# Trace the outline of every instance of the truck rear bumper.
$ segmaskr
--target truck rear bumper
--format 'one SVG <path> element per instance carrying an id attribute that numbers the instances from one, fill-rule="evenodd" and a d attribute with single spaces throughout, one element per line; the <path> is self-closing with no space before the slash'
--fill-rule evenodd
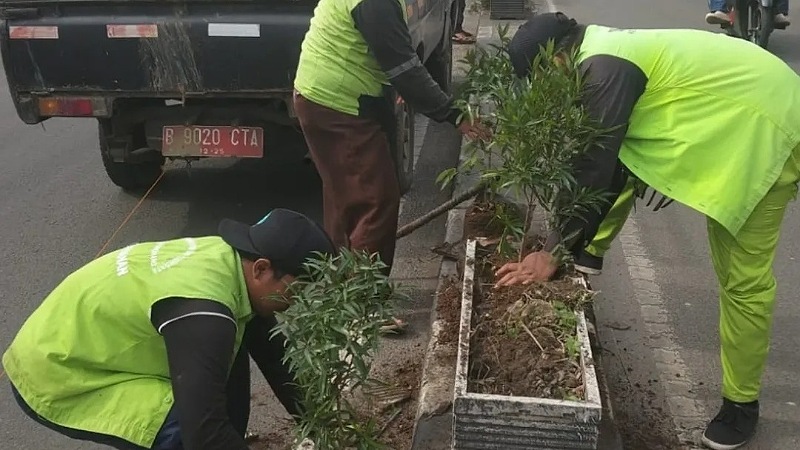
<path id="1" fill-rule="evenodd" d="M 173 115 L 180 115 L 185 118 L 194 117 L 201 117 L 211 110 L 235 108 L 250 112 L 264 120 L 281 124 L 294 124 L 296 117 L 293 109 L 290 89 L 267 93 L 232 93 L 225 95 L 203 96 L 198 98 L 194 96 L 185 96 L 182 100 L 169 95 L 157 96 L 140 95 L 129 97 L 120 97 L 100 95 L 18 93 L 15 97 L 15 104 L 19 116 L 26 124 L 35 124 L 52 117 L 84 117 L 107 118 L 120 114 L 124 114 L 131 119 L 145 120 L 163 114 L 175 105 L 182 105 L 180 114 L 169 112 Z"/>
<path id="2" fill-rule="evenodd" d="M 39 96 L 75 96 L 89 98 L 102 98 L 113 105 L 117 99 L 148 98 L 185 100 L 195 98 L 259 98 L 268 99 L 285 98 L 291 91 L 303 38 L 307 31 L 316 0 L 303 0 L 288 2 L 227 2 L 222 17 L 217 3 L 145 2 L 136 0 L 112 5 L 108 3 L 36 2 L 23 7 L 6 6 L 0 9 L 0 46 L 9 86 L 23 120 L 33 124 L 44 118 L 37 113 Z"/>

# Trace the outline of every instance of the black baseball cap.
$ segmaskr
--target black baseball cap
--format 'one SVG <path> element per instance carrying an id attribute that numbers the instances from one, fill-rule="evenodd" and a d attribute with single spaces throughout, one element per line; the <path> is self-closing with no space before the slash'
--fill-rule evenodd
<path id="1" fill-rule="evenodd" d="M 303 264 L 317 252 L 325 254 L 334 254 L 336 250 L 330 238 L 318 224 L 303 214 L 287 209 L 278 208 L 271 211 L 256 224 L 250 225 L 229 219 L 224 219 L 219 223 L 218 233 L 224 241 L 236 249 L 269 260 L 277 270 L 296 276 L 304 272 Z"/>
<path id="2" fill-rule="evenodd" d="M 527 77 L 530 73 L 532 63 L 540 51 L 540 47 L 546 46 L 547 42 L 552 39 L 556 44 L 578 25 L 576 21 L 560 12 L 536 15 L 520 26 L 508 46 L 508 53 L 516 74 L 520 78 Z"/>

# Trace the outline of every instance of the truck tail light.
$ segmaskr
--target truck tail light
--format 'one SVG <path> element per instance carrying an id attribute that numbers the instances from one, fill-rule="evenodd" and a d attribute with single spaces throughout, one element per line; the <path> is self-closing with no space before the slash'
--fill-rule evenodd
<path id="1" fill-rule="evenodd" d="M 39 111 L 41 116 L 50 117 L 91 117 L 97 115 L 101 115 L 92 99 L 88 98 L 67 98 L 50 97 L 39 99 Z"/>

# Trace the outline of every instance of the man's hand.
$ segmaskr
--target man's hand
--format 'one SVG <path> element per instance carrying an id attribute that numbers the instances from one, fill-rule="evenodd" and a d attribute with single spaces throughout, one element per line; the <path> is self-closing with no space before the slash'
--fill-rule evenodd
<path id="1" fill-rule="evenodd" d="M 515 285 L 526 285 L 533 282 L 550 280 L 556 273 L 558 266 L 556 261 L 552 254 L 548 252 L 540 251 L 531 253 L 524 258 L 521 263 L 507 263 L 496 272 L 496 277 L 500 278 L 495 287 Z"/>
<path id="2" fill-rule="evenodd" d="M 460 132 L 468 138 L 472 140 L 479 139 L 483 141 L 487 141 L 490 139 L 492 134 L 490 129 L 483 124 L 478 120 L 471 120 L 466 116 L 457 127 Z"/>

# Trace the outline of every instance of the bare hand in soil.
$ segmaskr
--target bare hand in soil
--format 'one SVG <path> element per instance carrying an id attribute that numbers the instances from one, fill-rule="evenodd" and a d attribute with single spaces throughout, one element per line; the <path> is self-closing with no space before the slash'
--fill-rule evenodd
<path id="1" fill-rule="evenodd" d="M 472 140 L 478 139 L 484 141 L 488 141 L 491 137 L 492 134 L 490 129 L 478 120 L 470 120 L 469 118 L 465 118 L 458 126 L 459 131 L 468 138 Z"/>
<path id="2" fill-rule="evenodd" d="M 541 282 L 550 280 L 555 274 L 557 270 L 557 265 L 555 260 L 551 253 L 542 251 L 530 253 L 519 263 L 508 263 L 502 266 L 496 273 L 496 277 L 500 278 L 495 287 L 517 285 L 527 285 L 533 282 Z"/>

